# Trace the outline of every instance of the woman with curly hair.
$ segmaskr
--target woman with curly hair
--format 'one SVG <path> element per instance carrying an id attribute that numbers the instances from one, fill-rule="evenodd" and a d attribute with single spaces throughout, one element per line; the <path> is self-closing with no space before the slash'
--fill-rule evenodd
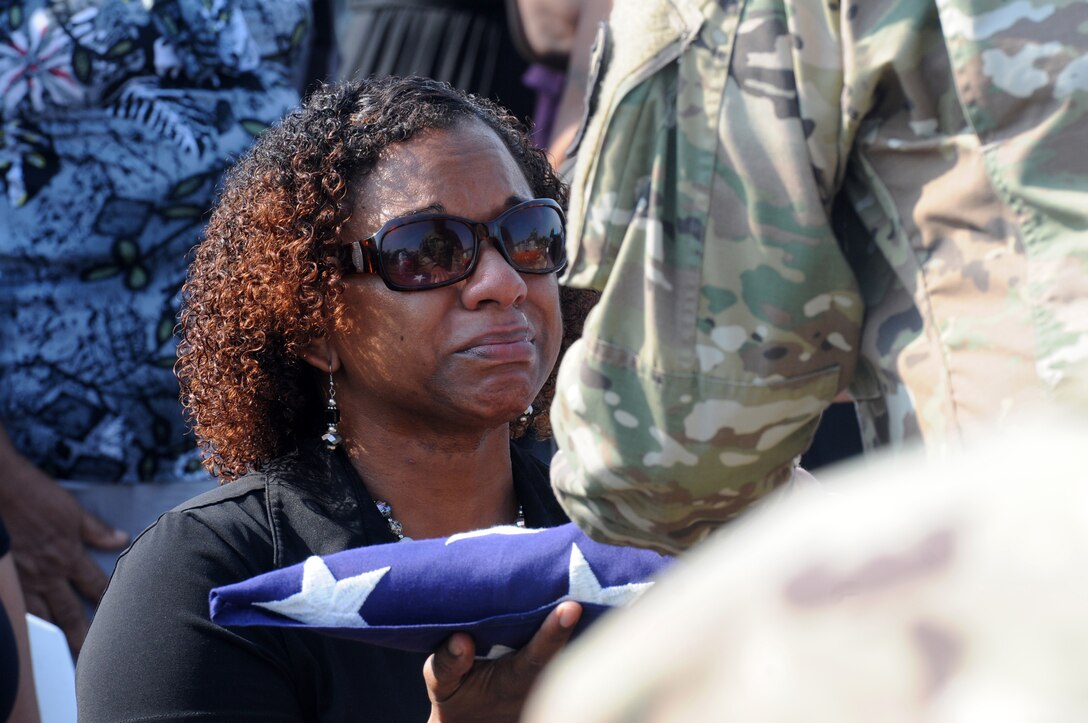
<path id="1" fill-rule="evenodd" d="M 81 721 L 195 718 L 234 721 L 454 720 L 479 715 L 488 720 L 515 720 L 524 694 L 539 668 L 564 644 L 581 611 L 576 602 L 560 604 L 524 649 L 496 661 L 475 661 L 472 638 L 458 633 L 429 658 L 287 628 L 223 628 L 208 620 L 209 589 L 339 550 L 409 538 L 437 537 L 499 524 L 545 527 L 567 522 L 549 490 L 546 466 L 513 446 L 509 438 L 530 424 L 545 434 L 547 408 L 550 376 L 564 341 L 557 273 L 564 266 L 562 209 L 566 190 L 516 120 L 494 105 L 432 80 L 389 78 L 320 89 L 303 108 L 266 133 L 230 174 L 185 286 L 177 371 L 207 468 L 229 483 L 164 515 L 123 556 L 92 627 L 78 670 Z M 122 666 L 139 674 L 122 679 L 114 673 Z"/>

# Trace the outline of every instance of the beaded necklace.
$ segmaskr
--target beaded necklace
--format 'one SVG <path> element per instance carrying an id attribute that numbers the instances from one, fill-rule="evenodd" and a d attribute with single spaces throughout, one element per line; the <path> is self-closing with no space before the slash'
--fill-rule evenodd
<path id="1" fill-rule="evenodd" d="M 379 512 L 385 520 L 390 530 L 397 538 L 398 542 L 403 541 L 409 541 L 413 539 L 404 534 L 402 524 L 393 516 L 391 505 L 383 500 L 374 500 L 375 504 Z M 517 527 L 522 528 L 526 526 L 523 508 L 519 503 L 516 518 L 514 523 Z"/>

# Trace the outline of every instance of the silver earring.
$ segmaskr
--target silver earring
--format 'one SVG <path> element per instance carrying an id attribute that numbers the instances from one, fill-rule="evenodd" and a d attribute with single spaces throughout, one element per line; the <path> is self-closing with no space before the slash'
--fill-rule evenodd
<path id="1" fill-rule="evenodd" d="M 517 418 L 517 422 L 521 424 L 526 424 L 529 422 L 534 411 L 532 404 L 530 404 L 524 412 Z"/>
<path id="2" fill-rule="evenodd" d="M 330 362 L 328 399 L 326 409 L 326 420 L 327 428 L 321 439 L 329 451 L 333 451 L 339 446 L 343 439 L 338 430 L 338 424 L 340 420 L 340 412 L 335 398 L 336 392 L 332 374 L 331 362 Z"/>

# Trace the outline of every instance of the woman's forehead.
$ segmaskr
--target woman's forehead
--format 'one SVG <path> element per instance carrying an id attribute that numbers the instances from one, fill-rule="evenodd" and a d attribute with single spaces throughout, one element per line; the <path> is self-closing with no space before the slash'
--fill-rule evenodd
<path id="1" fill-rule="evenodd" d="M 472 171 L 488 168 L 492 174 L 504 174 L 526 183 L 523 172 L 511 153 L 495 131 L 478 119 L 467 119 L 449 128 L 427 129 L 405 142 L 393 144 L 387 147 L 366 180 L 381 181 L 385 179 L 431 181 L 436 185 L 445 187 L 449 185 L 442 176 L 447 175 L 466 180 Z"/>
<path id="2" fill-rule="evenodd" d="M 447 129 L 429 129 L 405 142 L 389 146 L 372 170 L 363 179 L 356 195 L 354 219 L 373 232 L 388 220 L 427 208 L 470 218 L 490 218 L 504 210 L 510 197 L 531 198 L 533 193 L 522 169 L 494 130 L 474 118 Z"/>

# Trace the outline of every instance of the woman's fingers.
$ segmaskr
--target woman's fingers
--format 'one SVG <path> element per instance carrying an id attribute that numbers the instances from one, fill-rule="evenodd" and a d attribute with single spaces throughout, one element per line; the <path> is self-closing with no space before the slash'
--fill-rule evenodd
<path id="1" fill-rule="evenodd" d="M 575 602 L 563 602 L 550 613 L 529 642 L 517 652 L 494 660 L 474 660 L 475 648 L 472 638 L 463 633 L 455 634 L 428 659 L 424 667 L 424 675 L 432 705 L 430 723 L 463 723 L 471 722 L 504 723 L 517 721 L 529 690 L 541 670 L 568 641 L 582 613 L 582 606 Z"/>
<path id="2" fill-rule="evenodd" d="M 464 633 L 455 633 L 427 659 L 424 665 L 424 677 L 432 704 L 444 702 L 457 692 L 473 665 L 475 652 L 474 642 L 470 636 Z"/>
<path id="3" fill-rule="evenodd" d="M 568 601 L 559 604 L 548 616 L 531 640 L 513 656 L 517 675 L 533 679 L 539 672 L 567 643 L 582 613 L 582 606 L 576 602 Z"/>

